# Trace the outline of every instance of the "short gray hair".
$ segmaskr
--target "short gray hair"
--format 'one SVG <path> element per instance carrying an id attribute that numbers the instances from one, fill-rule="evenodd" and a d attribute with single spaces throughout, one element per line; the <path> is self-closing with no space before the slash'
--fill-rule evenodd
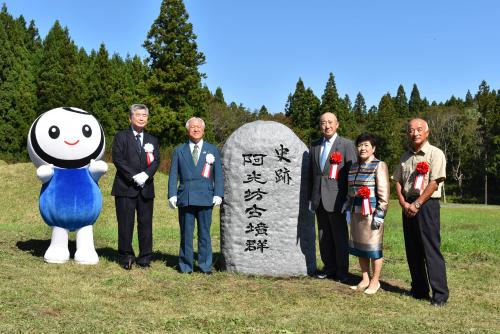
<path id="1" fill-rule="evenodd" d="M 198 117 L 193 117 L 191 118 L 187 121 L 185 125 L 186 129 L 189 129 L 189 123 L 196 120 L 196 121 L 200 122 L 203 129 L 205 129 L 205 124 L 204 120 Z"/>
<path id="2" fill-rule="evenodd" d="M 129 109 L 129 116 L 131 116 L 136 112 L 134 111 L 141 110 L 146 110 L 146 112 L 149 116 L 149 110 L 146 105 L 142 104 L 132 104 Z"/>

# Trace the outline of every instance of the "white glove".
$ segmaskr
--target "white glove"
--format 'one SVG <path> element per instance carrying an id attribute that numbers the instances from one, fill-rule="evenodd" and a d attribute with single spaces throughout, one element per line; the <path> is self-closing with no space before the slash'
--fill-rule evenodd
<path id="1" fill-rule="evenodd" d="M 138 186 L 143 187 L 146 181 L 149 177 L 145 172 L 142 172 L 133 176 L 134 181 Z"/>
<path id="2" fill-rule="evenodd" d="M 308 210 L 313 213 L 314 213 L 314 210 L 312 209 L 312 205 L 311 201 L 309 201 L 308 206 Z"/>
<path id="3" fill-rule="evenodd" d="M 372 229 L 377 230 L 378 230 L 383 223 L 384 223 L 384 219 L 376 216 L 373 219 L 372 224 L 371 222 Z"/>
<path id="4" fill-rule="evenodd" d="M 176 209 L 177 207 L 177 196 L 173 196 L 168 199 L 170 208 L 172 209 Z"/>
<path id="5" fill-rule="evenodd" d="M 347 225 L 349 225 L 351 220 L 351 213 L 348 209 L 346 212 L 345 210 L 346 217 L 346 221 Z"/>
<path id="6" fill-rule="evenodd" d="M 108 169 L 108 165 L 104 161 L 100 160 L 97 161 L 93 159 L 91 159 L 89 166 L 89 171 L 91 175 L 94 180 L 98 181 L 99 178 L 106 173 Z"/>
<path id="7" fill-rule="evenodd" d="M 222 202 L 222 198 L 218 196 L 214 196 L 213 199 L 213 204 L 216 206 L 221 204 Z"/>
<path id="8" fill-rule="evenodd" d="M 38 167 L 36 172 L 37 176 L 43 184 L 49 181 L 52 177 L 54 173 L 54 166 L 53 164 L 49 164 L 47 165 L 43 165 L 39 167 Z"/>

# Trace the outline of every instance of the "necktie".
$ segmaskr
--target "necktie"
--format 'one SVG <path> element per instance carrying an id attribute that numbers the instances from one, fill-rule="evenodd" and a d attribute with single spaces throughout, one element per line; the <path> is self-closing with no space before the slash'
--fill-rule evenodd
<path id="1" fill-rule="evenodd" d="M 142 149 L 141 139 L 141 135 L 139 134 L 138 134 L 134 137 L 136 137 L 136 140 L 139 151 L 143 150 Z"/>
<path id="2" fill-rule="evenodd" d="M 198 161 L 199 155 L 198 146 L 196 145 L 194 145 L 193 152 L 192 151 L 193 160 L 196 167 Z"/>
<path id="3" fill-rule="evenodd" d="M 320 163 L 321 169 L 323 171 L 325 165 L 329 152 L 328 147 L 326 139 L 323 144 L 323 151 L 322 151 Z"/>

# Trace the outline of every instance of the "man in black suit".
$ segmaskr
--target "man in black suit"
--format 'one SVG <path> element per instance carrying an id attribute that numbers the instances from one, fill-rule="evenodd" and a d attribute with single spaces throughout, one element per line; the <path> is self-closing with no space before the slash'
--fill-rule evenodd
<path id="1" fill-rule="evenodd" d="M 154 181 L 153 177 L 159 165 L 160 159 L 160 152 L 157 138 L 145 132 L 144 129 L 148 122 L 149 112 L 148 108 L 142 104 L 133 104 L 129 111 L 130 128 L 117 133 L 114 139 L 112 149 L 112 160 L 117 169 L 111 193 L 115 198 L 116 213 L 118 224 L 118 248 L 120 265 L 125 269 L 130 270 L 134 261 L 142 268 L 149 268 L 152 255 L 152 221 L 154 198 Z M 137 214 L 139 249 L 139 255 L 136 259 L 132 245 L 135 215 L 136 210 Z"/>
<path id="2" fill-rule="evenodd" d="M 320 129 L 323 136 L 312 144 L 310 151 L 309 182 L 310 200 L 310 209 L 316 212 L 318 224 L 318 233 L 321 258 L 324 264 L 323 271 L 316 273 L 316 278 L 333 278 L 343 282 L 347 281 L 348 269 L 348 234 L 346 218 L 341 211 L 346 198 L 348 186 L 347 181 L 348 173 L 351 165 L 356 159 L 356 152 L 354 144 L 351 140 L 339 136 L 336 132 L 339 125 L 336 116 L 332 113 L 327 112 L 320 116 Z M 333 160 L 341 158 L 338 162 Z M 335 153 L 333 158 L 331 153 Z"/>

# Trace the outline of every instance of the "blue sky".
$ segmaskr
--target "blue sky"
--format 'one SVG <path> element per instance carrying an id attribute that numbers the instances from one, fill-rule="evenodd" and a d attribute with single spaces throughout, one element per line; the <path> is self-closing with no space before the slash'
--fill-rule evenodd
<path id="1" fill-rule="evenodd" d="M 422 97 L 443 102 L 452 95 L 463 97 L 469 88 L 474 95 L 483 78 L 494 89 L 500 89 L 500 0 L 422 0 L 418 1 L 384 0 L 337 1 L 331 0 L 254 0 L 250 1 L 224 0 L 184 0 L 198 39 L 198 48 L 206 55 L 206 64 L 199 69 L 208 75 L 204 82 L 212 91 L 221 86 L 227 102 L 235 101 L 252 110 L 264 105 L 273 113 L 283 111 L 289 93 L 293 93 L 297 81 L 300 76 L 307 87 L 311 87 L 317 96 L 321 97 L 330 72 L 334 73 L 339 94 L 349 94 L 352 103 L 360 90 L 369 106 L 377 105 L 381 97 L 388 92 L 394 96 L 400 83 L 404 85 L 408 99 L 414 82 L 418 85 Z M 69 29 L 70 35 L 77 45 L 88 50 L 97 49 L 102 41 L 111 53 L 147 56 L 142 44 L 153 21 L 158 16 L 161 0 L 0 0 L 6 4 L 9 12 L 16 17 L 22 14 L 27 21 L 34 19 L 43 39 L 56 19 Z"/>

